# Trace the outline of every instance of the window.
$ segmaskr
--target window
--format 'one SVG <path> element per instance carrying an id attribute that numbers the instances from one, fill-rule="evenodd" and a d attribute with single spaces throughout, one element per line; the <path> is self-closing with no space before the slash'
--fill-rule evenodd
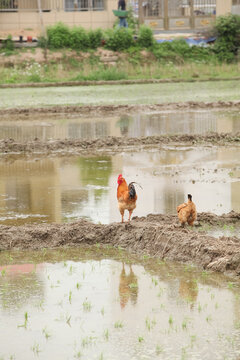
<path id="1" fill-rule="evenodd" d="M 65 0 L 65 11 L 83 11 L 96 10 L 100 11 L 104 10 L 104 0 Z"/>
<path id="2" fill-rule="evenodd" d="M 17 0 L 0 0 L 0 11 L 17 11 L 18 7 L 18 3 Z"/>

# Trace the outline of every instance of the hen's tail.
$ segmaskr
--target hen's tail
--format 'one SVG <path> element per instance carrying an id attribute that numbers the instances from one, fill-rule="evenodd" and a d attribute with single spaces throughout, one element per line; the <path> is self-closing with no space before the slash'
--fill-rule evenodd
<path id="1" fill-rule="evenodd" d="M 136 192 L 135 188 L 133 184 L 133 182 L 131 182 L 128 186 L 129 192 L 129 196 L 131 199 L 135 198 L 136 194 Z"/>
<path id="2" fill-rule="evenodd" d="M 188 194 L 188 198 L 191 202 L 192 200 L 192 195 L 190 194 Z"/>

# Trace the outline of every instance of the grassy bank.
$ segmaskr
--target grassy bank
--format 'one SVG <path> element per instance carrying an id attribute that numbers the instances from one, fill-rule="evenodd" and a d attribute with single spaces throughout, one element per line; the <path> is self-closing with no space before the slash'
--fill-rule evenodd
<path id="1" fill-rule="evenodd" d="M 170 61 L 161 62 L 156 59 L 151 52 L 145 51 L 134 53 L 126 52 L 118 53 L 100 50 L 96 52 L 79 53 L 70 50 L 54 51 L 49 51 L 47 63 L 43 58 L 43 52 L 40 48 L 35 50 L 15 51 L 11 55 L 2 57 L 0 64 L 0 84 L 6 84 L 51 82 L 78 81 L 91 80 L 95 81 L 102 80 L 124 80 L 147 79 L 199 80 L 218 79 L 232 79 L 238 77 L 240 73 L 240 62 L 235 62 L 230 64 L 213 61 L 201 61 L 181 62 L 177 63 Z"/>

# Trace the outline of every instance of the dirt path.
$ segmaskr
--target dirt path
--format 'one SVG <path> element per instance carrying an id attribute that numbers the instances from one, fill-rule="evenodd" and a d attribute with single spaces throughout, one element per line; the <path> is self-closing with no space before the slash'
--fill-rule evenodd
<path id="1" fill-rule="evenodd" d="M 56 105 L 58 106 L 35 107 L 23 107 L 0 109 L 0 116 L 3 117 L 8 116 L 21 118 L 32 117 L 39 117 L 47 114 L 48 116 L 73 115 L 81 116 L 82 115 L 112 115 L 141 112 L 153 112 L 179 110 L 216 110 L 221 110 L 240 109 L 240 100 L 238 101 L 218 101 L 214 102 L 192 101 L 172 103 L 146 104 L 141 105 L 139 104 L 124 105 L 119 104 L 115 105 L 88 105 L 78 106 L 72 105 L 64 106 Z"/>
<path id="2" fill-rule="evenodd" d="M 162 215 L 158 214 L 140 218 L 136 217 L 128 224 L 114 223 L 107 225 L 94 224 L 84 220 L 68 224 L 34 225 L 20 226 L 18 227 L 0 226 L 0 251 L 16 249 L 31 249 L 54 248 L 63 246 L 72 247 L 77 247 L 82 245 L 107 244 L 117 247 L 119 246 L 127 250 L 137 254 L 146 254 L 160 258 L 187 263 L 193 263 L 205 269 L 217 271 L 237 276 L 240 276 L 240 240 L 235 237 L 222 237 L 218 239 L 207 235 L 206 233 L 199 233 L 194 231 L 190 228 L 184 228 L 180 227 L 176 216 L 172 215 Z M 220 224 L 233 224 L 240 221 L 240 214 L 232 212 L 222 216 L 206 213 L 199 213 L 198 218 L 200 223 Z"/>

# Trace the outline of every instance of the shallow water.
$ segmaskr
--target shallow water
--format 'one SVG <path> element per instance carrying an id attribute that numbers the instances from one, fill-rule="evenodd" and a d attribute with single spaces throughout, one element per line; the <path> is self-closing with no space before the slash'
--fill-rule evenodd
<path id="1" fill-rule="evenodd" d="M 177 111 L 168 111 L 168 112 L 128 115 L 105 117 L 84 117 L 78 118 L 73 116 L 68 118 L 51 119 L 47 117 L 22 120 L 13 119 L 3 120 L 0 121 L 0 139 L 7 139 L 11 138 L 21 142 L 32 140 L 36 138 L 45 141 L 51 139 L 86 139 L 104 138 L 108 136 L 126 137 L 137 137 L 157 135 L 186 134 L 205 134 L 210 132 L 225 133 L 235 133 L 240 131 L 240 116 L 239 111 Z"/>
<path id="2" fill-rule="evenodd" d="M 116 197 L 118 173 L 122 173 L 128 182 L 135 181 L 141 184 L 143 189 L 136 185 L 138 197 L 136 210 L 133 215 L 142 216 L 152 213 L 176 214 L 176 205 L 186 201 L 188 192 L 192 194 L 195 203 L 199 212 L 205 211 L 219 214 L 226 213 L 232 210 L 240 211 L 240 167 L 239 148 L 235 147 L 171 147 L 166 147 L 159 151 L 153 150 L 123 153 L 115 155 L 91 157 L 73 156 L 67 158 L 53 157 L 35 159 L 11 156 L 0 160 L 0 223 L 10 225 L 37 222 L 62 222 L 71 221 L 83 217 L 95 222 L 108 223 L 120 220 Z"/>
<path id="3" fill-rule="evenodd" d="M 239 283 L 235 283 L 219 274 L 210 274 L 198 271 L 192 267 L 159 262 L 145 257 L 141 259 L 131 257 L 120 250 L 103 250 L 98 245 L 92 248 L 35 252 L 0 253 L 0 312 L 1 316 L 0 329 L 1 336 L 0 359 L 28 360 L 35 358 L 47 360 L 52 359 L 64 360 L 79 358 L 87 360 L 102 359 L 110 360 L 177 359 L 236 359 L 240 353 L 240 294 Z"/>

